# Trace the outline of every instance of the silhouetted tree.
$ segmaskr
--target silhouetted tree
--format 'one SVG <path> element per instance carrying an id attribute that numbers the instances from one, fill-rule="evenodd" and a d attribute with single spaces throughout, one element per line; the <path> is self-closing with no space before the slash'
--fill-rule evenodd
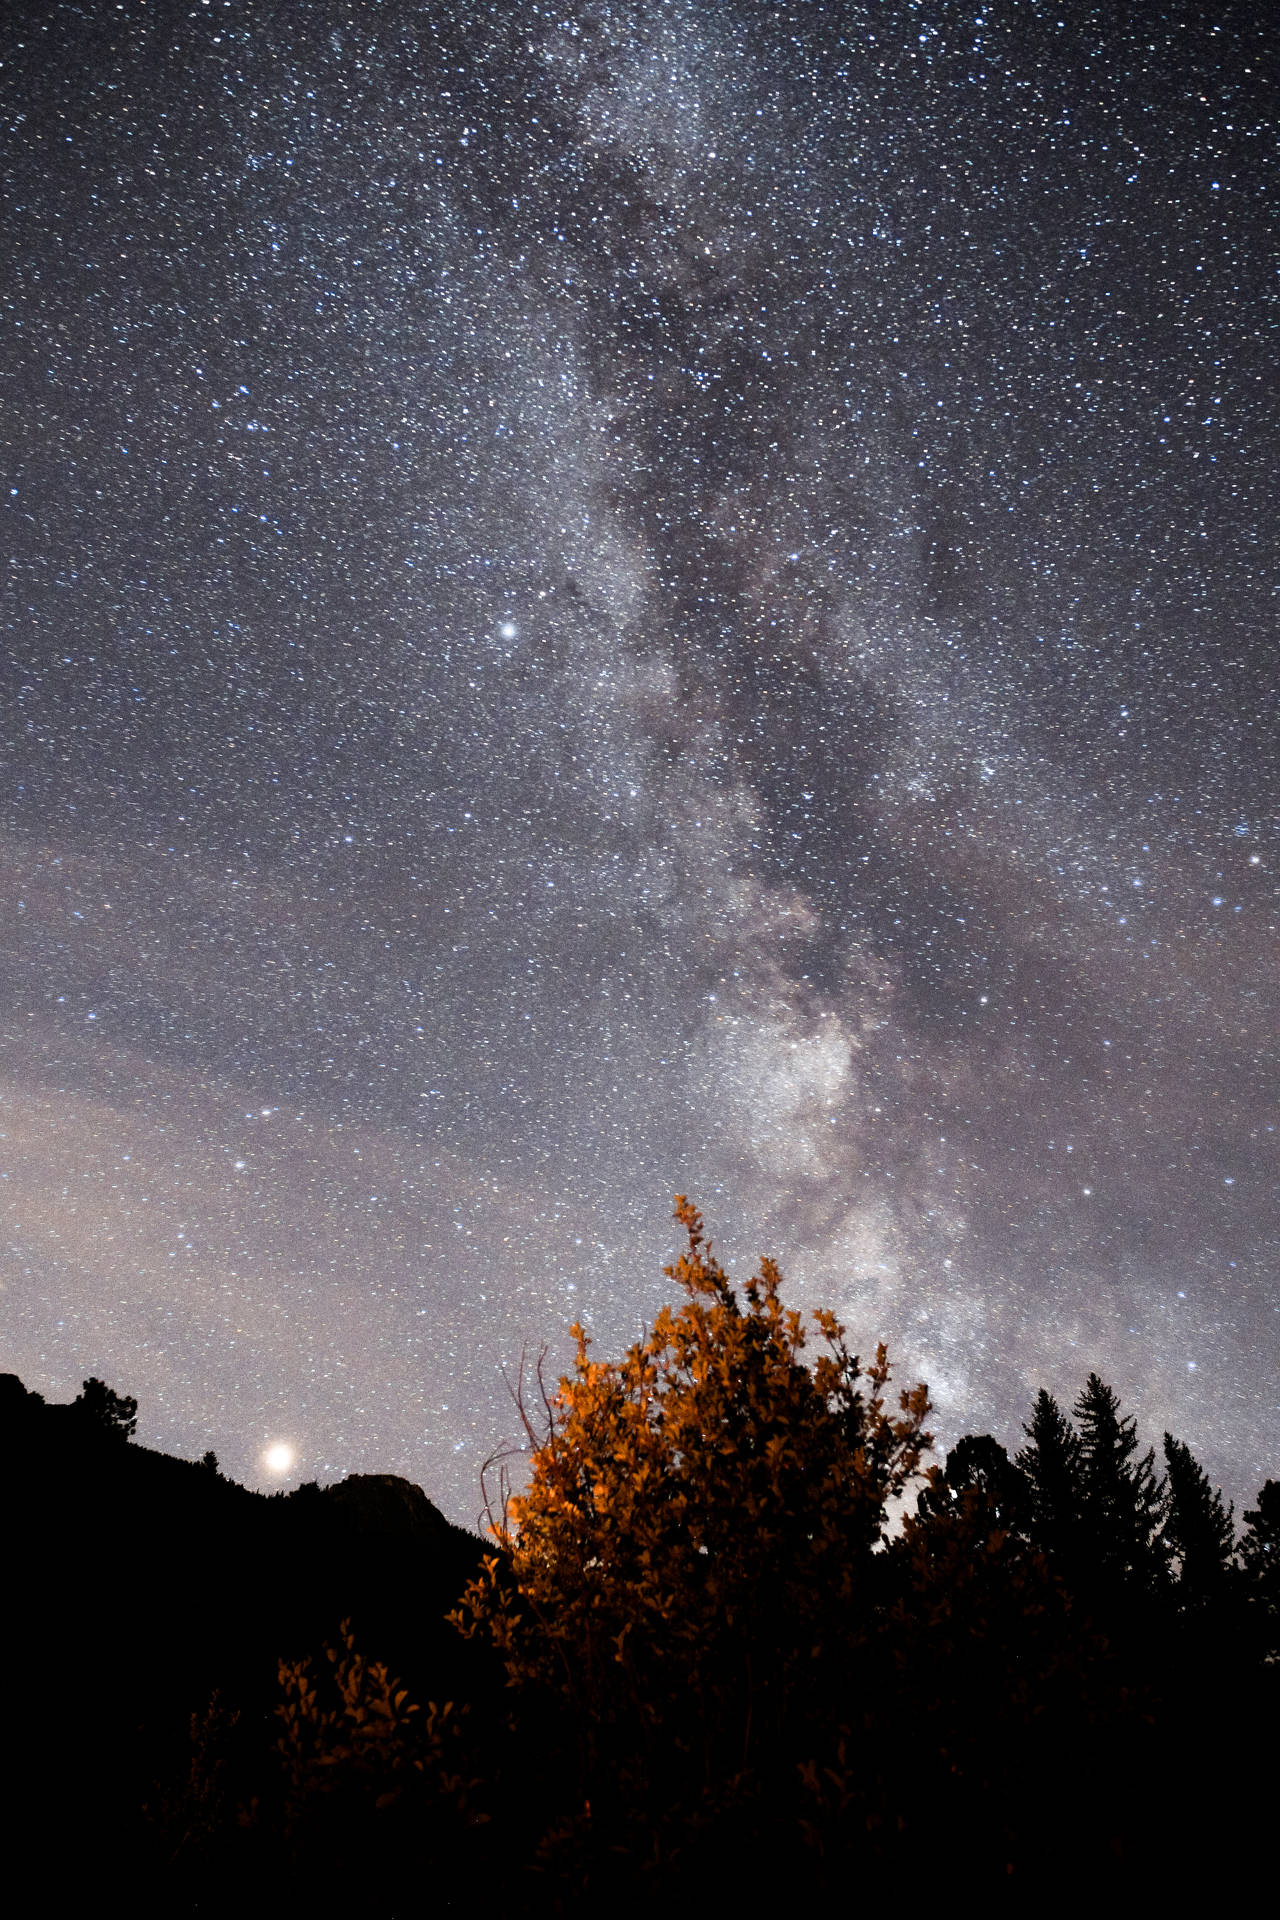
<path id="1" fill-rule="evenodd" d="M 1030 1489 L 1025 1474 L 1011 1461 L 1006 1449 L 989 1434 L 964 1435 L 949 1452 L 942 1475 L 930 1474 L 930 1484 L 921 1494 L 917 1508 L 923 1516 L 936 1507 L 954 1506 L 966 1491 L 973 1489 L 984 1494 L 990 1525 L 1007 1533 L 1025 1534 L 1030 1522 Z"/>
<path id="2" fill-rule="evenodd" d="M 1280 1585 L 1280 1481 L 1267 1480 L 1257 1496 L 1257 1507 L 1244 1513 L 1245 1531 L 1240 1540 L 1240 1558 L 1247 1572 L 1263 1586 L 1277 1589 Z"/>
<path id="3" fill-rule="evenodd" d="M 1222 1596 L 1228 1584 L 1234 1545 L 1233 1508 L 1224 1506 L 1220 1489 L 1216 1491 L 1186 1445 L 1165 1432 L 1163 1443 L 1167 1472 L 1168 1493 L 1164 1537 L 1176 1565 L 1179 1598 L 1185 1605 L 1198 1606 Z"/>
<path id="4" fill-rule="evenodd" d="M 135 1435 L 137 1423 L 137 1402 L 135 1397 L 119 1395 L 98 1378 L 92 1377 L 83 1382 L 82 1392 L 73 1404 L 82 1420 L 94 1430 L 118 1439 L 127 1440 Z"/>
<path id="5" fill-rule="evenodd" d="M 1244 1512 L 1245 1529 L 1239 1544 L 1239 1554 L 1248 1593 L 1260 1622 L 1265 1643 L 1274 1653 L 1280 1640 L 1280 1481 L 1268 1480 L 1258 1494 L 1256 1508 Z"/>
<path id="6" fill-rule="evenodd" d="M 1096 1373 L 1091 1373 L 1073 1411 L 1080 1424 L 1080 1477 L 1085 1577 L 1114 1593 L 1125 1587 L 1150 1593 L 1161 1587 L 1167 1572 L 1168 1552 L 1161 1533 L 1167 1505 L 1164 1483 L 1155 1471 L 1153 1450 L 1139 1457 L 1135 1418 L 1121 1415 L 1118 1398 Z"/>
<path id="7" fill-rule="evenodd" d="M 928 1840 L 914 1839 L 913 1865 L 931 1845 L 935 1862 L 967 1858 L 970 1872 L 1020 1873 L 1048 1835 L 1073 1824 L 1090 1829 L 1095 1843 L 1109 1851 L 1118 1835 L 1109 1786 L 1116 1751 L 1097 1756 L 1099 1727 L 1127 1738 L 1130 1721 L 1141 1723 L 1141 1703 L 1126 1692 L 1107 1643 L 1045 1554 L 1027 1539 L 1030 1492 L 1025 1478 L 997 1442 L 985 1435 L 965 1437 L 938 1470 L 887 1555 L 894 1573 L 894 1605 L 883 1630 L 899 1674 L 895 1699 L 880 1706 L 908 1715 L 934 1772 L 929 1780 L 915 1763 L 916 1795 L 928 1805 Z"/>
<path id="8" fill-rule="evenodd" d="M 1030 1538 L 1064 1576 L 1074 1571 L 1080 1555 L 1082 1526 L 1082 1453 L 1080 1437 L 1051 1394 L 1042 1388 L 1037 1395 L 1030 1422 L 1023 1429 L 1029 1444 L 1016 1455 L 1016 1463 L 1028 1487 Z"/>

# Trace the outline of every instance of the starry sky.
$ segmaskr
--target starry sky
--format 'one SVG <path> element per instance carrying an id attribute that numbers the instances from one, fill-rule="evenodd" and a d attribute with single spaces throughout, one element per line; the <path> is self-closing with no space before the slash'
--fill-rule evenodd
<path id="1" fill-rule="evenodd" d="M 408 1473 L 455 1519 L 476 1517 L 481 1461 L 516 1425 L 502 1376 L 545 1343 L 557 1368 L 575 1316 L 617 1354 L 669 1295 L 673 1193 L 693 1194 L 733 1271 L 772 1251 L 798 1304 L 832 1304 L 862 1349 L 886 1336 L 902 1379 L 930 1381 L 940 1439 L 987 1428 L 1012 1443 L 1041 1383 L 1069 1399 L 1096 1366 L 1155 1439 L 1170 1425 L 1239 1502 L 1280 1469 L 1276 1059 L 1280 840 L 1277 588 L 1277 36 L 1253 5 L 599 0 L 599 4 L 229 0 L 16 3 L 0 27 L 3 600 L 0 711 L 0 1363 L 55 1399 L 93 1372 L 140 1399 L 140 1438 L 266 1486 L 360 1470 Z M 293 1474 L 271 1479 L 267 1443 L 294 1448 Z"/>

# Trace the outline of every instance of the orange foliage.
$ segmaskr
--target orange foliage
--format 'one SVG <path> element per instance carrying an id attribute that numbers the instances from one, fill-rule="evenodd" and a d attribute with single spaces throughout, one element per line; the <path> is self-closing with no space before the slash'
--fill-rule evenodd
<path id="1" fill-rule="evenodd" d="M 687 1249 L 668 1274 L 686 1295 L 682 1305 L 661 1310 L 650 1334 L 617 1362 L 597 1362 L 579 1325 L 575 1365 L 550 1401 L 527 1492 L 507 1495 L 493 1525 L 498 1545 L 455 1618 L 465 1631 L 493 1637 L 515 1685 L 548 1689 L 571 1708 L 584 1745 L 607 1747 L 633 1787 L 670 1771 L 673 1753 L 687 1754 L 702 1781 L 740 1777 L 820 1678 L 824 1652 L 857 1632 L 859 1596 L 872 1576 L 890 1502 L 914 1476 L 926 1446 L 927 1392 L 921 1385 L 887 1406 L 889 1367 L 883 1346 L 867 1368 L 846 1346 L 843 1329 L 829 1311 L 812 1316 L 824 1350 L 806 1366 L 803 1316 L 781 1304 L 779 1270 L 766 1259 L 739 1297 L 712 1252 L 697 1210 L 679 1196 L 674 1214 L 688 1235 Z M 600 1753 L 583 1753 L 589 1775 Z"/>

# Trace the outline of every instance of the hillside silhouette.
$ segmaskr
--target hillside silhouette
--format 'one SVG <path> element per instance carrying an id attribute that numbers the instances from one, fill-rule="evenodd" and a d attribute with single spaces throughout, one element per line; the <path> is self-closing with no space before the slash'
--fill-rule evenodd
<path id="1" fill-rule="evenodd" d="M 521 1482 L 490 1482 L 490 1542 L 450 1525 L 411 1482 L 380 1474 L 268 1496 L 136 1444 L 135 1402 L 95 1379 L 70 1406 L 48 1406 L 12 1375 L 0 1376 L 8 1568 L 3 1597 L 10 1753 L 18 1756 L 7 1859 L 58 1884 L 65 1905 L 110 1887 L 138 1911 L 554 1914 L 596 1899 L 619 1913 L 801 1898 L 936 1897 L 957 1891 L 1138 1901 L 1220 1884 L 1231 1859 L 1260 1845 L 1274 1818 L 1280 1629 L 1280 1483 L 1268 1480 L 1241 1525 L 1179 1439 L 1148 1446 L 1106 1382 L 1090 1373 L 1069 1409 L 1040 1392 L 1015 1457 L 989 1435 L 968 1435 L 930 1467 L 925 1387 L 895 1385 L 884 1349 L 862 1361 L 833 1317 L 789 1312 L 772 1262 L 738 1290 L 714 1258 L 696 1209 L 677 1202 L 688 1248 L 670 1274 L 679 1297 L 620 1361 L 596 1360 L 581 1328 L 574 1369 L 557 1385 L 524 1377 L 519 1398 L 529 1444 Z"/>
<path id="2" fill-rule="evenodd" d="M 6 1712 L 22 1759 L 7 1807 L 12 1849 L 36 1862 L 58 1861 L 60 1878 L 162 1884 L 168 1835 L 156 1825 L 160 1799 L 179 1790 L 190 1761 L 191 1719 L 219 1698 L 270 1743 L 282 1663 L 317 1653 L 346 1618 L 420 1691 L 463 1697 L 476 1693 L 485 1664 L 443 1619 L 480 1563 L 482 1542 L 446 1520 L 416 1486 L 394 1475 L 355 1475 L 334 1486 L 266 1496 L 224 1479 L 212 1459 L 189 1463 L 137 1445 L 116 1422 L 99 1417 L 93 1391 L 72 1405 L 47 1405 L 12 1374 L 0 1376 L 0 1438 L 5 1468 L 3 1629 L 10 1676 Z"/>

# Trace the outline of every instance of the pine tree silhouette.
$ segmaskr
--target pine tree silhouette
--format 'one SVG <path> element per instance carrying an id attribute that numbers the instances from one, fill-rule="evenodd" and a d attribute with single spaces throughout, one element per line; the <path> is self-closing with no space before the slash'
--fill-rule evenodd
<path id="1" fill-rule="evenodd" d="M 1167 1467 L 1168 1509 L 1163 1535 L 1177 1565 L 1179 1600 L 1186 1606 L 1199 1606 L 1224 1594 L 1229 1580 L 1234 1543 L 1233 1508 L 1224 1506 L 1220 1489 L 1216 1491 L 1186 1445 L 1166 1432 L 1162 1443 Z"/>
<path id="2" fill-rule="evenodd" d="M 1029 1530 L 1033 1545 L 1046 1555 L 1057 1570 L 1067 1578 L 1074 1572 L 1082 1550 L 1082 1454 L 1080 1437 L 1051 1394 L 1042 1388 L 1037 1395 L 1030 1422 L 1023 1429 L 1030 1443 L 1017 1454 L 1015 1464 L 1025 1478 L 1029 1493 Z"/>
<path id="3" fill-rule="evenodd" d="M 1139 1458 L 1135 1418 L 1122 1416 L 1117 1395 L 1096 1373 L 1091 1373 L 1073 1411 L 1080 1424 L 1080 1476 L 1085 1555 L 1082 1570 L 1087 1581 L 1116 1593 L 1122 1588 L 1149 1593 L 1159 1590 L 1167 1578 L 1168 1549 L 1161 1534 L 1167 1506 L 1166 1484 L 1156 1473 L 1152 1449 Z"/>

